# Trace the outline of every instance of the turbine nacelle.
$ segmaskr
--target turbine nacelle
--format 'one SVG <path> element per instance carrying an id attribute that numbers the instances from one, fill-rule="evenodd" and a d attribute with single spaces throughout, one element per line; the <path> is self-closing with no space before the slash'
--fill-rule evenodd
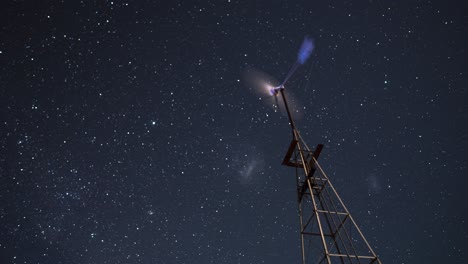
<path id="1" fill-rule="evenodd" d="M 277 96 L 279 92 L 279 91 L 284 90 L 284 85 L 282 85 L 275 87 L 271 87 L 269 90 L 270 95 L 275 96 Z"/>

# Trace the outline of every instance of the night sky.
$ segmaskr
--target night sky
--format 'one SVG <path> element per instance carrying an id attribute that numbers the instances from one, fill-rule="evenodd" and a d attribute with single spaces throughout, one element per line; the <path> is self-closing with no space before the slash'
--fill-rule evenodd
<path id="1" fill-rule="evenodd" d="M 319 160 L 364 234 L 383 263 L 466 263 L 468 248 L 467 162 L 468 138 L 468 16 L 464 1 L 234 1 L 145 1 L 125 2 L 115 1 L 10 1 L 1 5 L 0 17 L 0 263 L 300 263 L 299 225 L 294 170 L 280 164 L 292 139 L 287 117 L 277 111 L 242 78 L 247 69 L 256 69 L 281 80 L 294 62 L 304 36 L 314 37 L 316 47 L 311 57 L 291 78 L 285 88 L 297 101 L 295 110 L 303 117 L 296 124 L 310 147 L 322 142 L 325 146 Z"/>

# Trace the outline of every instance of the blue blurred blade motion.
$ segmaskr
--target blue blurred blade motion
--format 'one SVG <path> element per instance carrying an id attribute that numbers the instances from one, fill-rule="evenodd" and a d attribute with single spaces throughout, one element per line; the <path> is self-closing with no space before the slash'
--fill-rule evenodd
<path id="1" fill-rule="evenodd" d="M 300 64 L 304 64 L 310 56 L 313 51 L 314 47 L 314 44 L 313 39 L 307 36 L 306 36 L 302 44 L 298 54 L 298 61 Z"/>

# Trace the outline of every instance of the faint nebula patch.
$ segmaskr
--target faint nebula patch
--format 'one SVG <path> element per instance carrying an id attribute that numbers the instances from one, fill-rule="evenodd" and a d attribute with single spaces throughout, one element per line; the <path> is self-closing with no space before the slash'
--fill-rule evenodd
<path id="1" fill-rule="evenodd" d="M 243 146 L 237 151 L 235 153 L 231 166 L 235 171 L 235 178 L 243 185 L 251 184 L 261 178 L 264 173 L 263 171 L 265 162 L 262 154 L 258 152 L 256 148 L 251 146 L 247 147 Z"/>
<path id="2" fill-rule="evenodd" d="M 369 194 L 376 194 L 380 193 L 382 189 L 381 184 L 379 179 L 375 173 L 371 173 L 367 178 L 366 180 Z"/>
<path id="3" fill-rule="evenodd" d="M 243 166 L 239 172 L 240 178 L 240 182 L 244 184 L 246 184 L 252 181 L 252 178 L 254 174 L 254 172 L 256 172 L 259 165 L 259 161 L 258 161 L 254 159 L 254 160 L 249 161 Z"/>

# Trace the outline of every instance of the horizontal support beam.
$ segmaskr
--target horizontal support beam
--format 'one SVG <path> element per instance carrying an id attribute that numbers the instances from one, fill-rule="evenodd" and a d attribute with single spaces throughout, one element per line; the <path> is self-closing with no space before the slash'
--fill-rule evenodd
<path id="1" fill-rule="evenodd" d="M 317 210 L 317 212 L 322 213 L 336 214 L 340 215 L 344 215 L 348 216 L 349 214 L 350 213 L 342 212 L 327 211 L 323 210 Z"/>
<path id="2" fill-rule="evenodd" d="M 317 236 L 321 236 L 321 235 L 320 233 L 310 232 L 301 232 L 301 234 L 308 235 Z M 329 237 L 333 237 L 333 235 L 329 234 L 322 234 L 325 236 Z"/>
<path id="3" fill-rule="evenodd" d="M 332 253 L 327 254 L 332 257 L 347 257 L 354 258 L 371 259 L 377 259 L 377 257 L 375 256 L 370 256 L 354 255 L 340 254 Z"/>

